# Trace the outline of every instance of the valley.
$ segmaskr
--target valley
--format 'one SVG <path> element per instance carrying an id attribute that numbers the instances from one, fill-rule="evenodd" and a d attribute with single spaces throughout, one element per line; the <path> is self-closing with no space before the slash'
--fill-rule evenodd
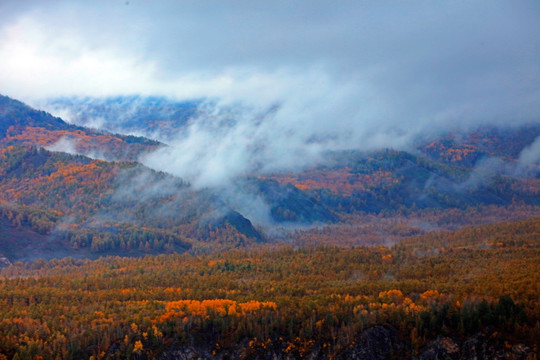
<path id="1" fill-rule="evenodd" d="M 0 1 L 0 360 L 538 360 L 540 353 L 540 11 L 538 0 L 502 1 L 245 1 L 141 0 Z"/>
<path id="2" fill-rule="evenodd" d="M 328 152 L 319 164 L 296 171 L 250 172 L 223 186 L 201 188 L 171 173 L 155 170 L 138 160 L 169 144 L 75 126 L 9 98 L 1 96 L 0 189 L 0 359 L 90 359 L 111 358 L 154 359 L 234 358 L 249 359 L 333 358 L 337 359 L 436 358 L 500 358 L 533 359 L 539 347 L 540 169 L 537 162 L 525 162 L 524 155 L 540 135 L 540 126 L 481 129 L 466 133 L 446 134 L 406 150 Z"/>

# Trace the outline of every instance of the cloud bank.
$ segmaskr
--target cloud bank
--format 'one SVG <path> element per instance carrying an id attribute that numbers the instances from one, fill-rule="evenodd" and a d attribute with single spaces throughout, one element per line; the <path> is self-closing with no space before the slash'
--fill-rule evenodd
<path id="1" fill-rule="evenodd" d="M 144 159 L 145 164 L 180 175 L 201 186 L 211 186 L 247 171 L 282 170 L 317 162 L 324 151 L 344 149 L 373 149 L 383 147 L 404 148 L 415 136 L 444 129 L 492 124 L 507 125 L 540 121 L 540 4 L 536 1 L 454 1 L 450 2 L 328 1 L 293 2 L 282 0 L 267 2 L 241 0 L 230 3 L 215 1 L 36 1 L 0 2 L 0 92 L 36 104 L 42 104 L 44 99 L 61 96 L 163 95 L 177 100 L 208 99 L 211 106 L 203 107 L 197 119 L 170 141 L 170 148 Z"/>

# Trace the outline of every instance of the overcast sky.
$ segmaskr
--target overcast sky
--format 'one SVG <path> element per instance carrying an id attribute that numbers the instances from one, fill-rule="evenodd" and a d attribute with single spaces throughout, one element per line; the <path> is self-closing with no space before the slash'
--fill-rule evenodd
<path id="1" fill-rule="evenodd" d="M 0 93 L 25 98 L 72 95 L 160 94 L 183 98 L 212 96 L 263 102 L 284 101 L 295 96 L 316 98 L 319 91 L 330 98 L 351 96 L 358 105 L 357 111 L 376 112 L 380 118 L 399 115 L 405 118 L 464 116 L 469 111 L 477 117 L 515 118 L 538 117 L 540 102 L 540 1 L 253 1 L 173 1 L 139 0 L 49 1 L 1 0 L 0 5 Z"/>
<path id="2" fill-rule="evenodd" d="M 306 156 L 305 151 L 317 153 L 321 135 L 334 140 L 331 150 L 340 146 L 365 148 L 401 141 L 430 127 L 462 126 L 491 123 L 504 124 L 540 121 L 540 1 L 431 1 L 290 1 L 205 1 L 110 0 L 76 1 L 14 1 L 0 0 L 0 93 L 31 102 L 48 97 L 78 95 L 102 96 L 135 94 L 168 96 L 178 99 L 211 98 L 225 104 L 241 104 L 253 112 L 248 125 L 234 129 L 233 135 L 255 138 L 278 128 L 284 142 L 297 142 L 300 159 Z M 280 106 L 268 128 L 253 125 L 253 116 L 276 104 Z M 215 138 L 211 130 L 206 137 L 211 144 Z M 273 151 L 289 152 L 281 146 Z M 201 140 L 198 132 L 193 141 Z M 254 144 L 246 140 L 246 148 Z M 302 134 L 295 138 L 289 133 Z"/>

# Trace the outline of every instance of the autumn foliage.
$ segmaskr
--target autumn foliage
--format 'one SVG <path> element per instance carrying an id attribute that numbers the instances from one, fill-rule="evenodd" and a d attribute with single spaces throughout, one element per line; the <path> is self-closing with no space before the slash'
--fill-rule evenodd
<path id="1" fill-rule="evenodd" d="M 345 248 L 322 246 L 293 249 L 287 246 L 260 247 L 256 249 L 203 255 L 174 254 L 132 259 L 110 257 L 93 261 L 66 259 L 15 264 L 0 273 L 0 353 L 9 358 L 41 356 L 45 358 L 129 358 L 138 354 L 153 358 L 164 352 L 188 346 L 203 348 L 216 355 L 233 353 L 246 358 L 275 352 L 300 358 L 316 352 L 322 357 L 344 357 L 359 342 L 362 332 L 379 323 L 396 329 L 404 341 L 398 356 L 406 358 L 417 352 L 429 341 L 441 335 L 463 340 L 478 333 L 504 339 L 510 347 L 520 344 L 532 349 L 538 346 L 540 313 L 538 298 L 540 279 L 540 253 L 538 217 L 530 220 L 470 228 L 459 231 L 413 237 L 393 247 L 380 246 Z"/>

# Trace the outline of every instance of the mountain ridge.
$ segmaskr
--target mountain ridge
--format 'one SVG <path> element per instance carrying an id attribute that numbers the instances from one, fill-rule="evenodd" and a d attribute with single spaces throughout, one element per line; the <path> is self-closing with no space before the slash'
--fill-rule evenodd
<path id="1" fill-rule="evenodd" d="M 212 189 L 196 190 L 180 178 L 161 172 L 156 172 L 134 161 L 142 154 L 164 145 L 148 139 L 112 134 L 71 125 L 42 111 L 35 110 L 15 100 L 0 96 L 0 118 L 7 132 L 0 142 L 0 198 L 16 215 L 6 217 L 12 225 L 35 230 L 46 237 L 54 236 L 75 249 L 90 249 L 92 256 L 111 253 L 138 254 L 177 251 L 208 251 L 212 249 L 249 246 L 269 240 L 282 241 L 288 239 L 290 231 L 337 225 L 360 226 L 357 220 L 366 214 L 390 217 L 435 210 L 446 211 L 454 209 L 465 213 L 469 207 L 497 206 L 505 207 L 516 202 L 534 208 L 540 206 L 540 186 L 538 165 L 532 164 L 529 174 L 516 171 L 519 154 L 536 139 L 540 132 L 540 125 L 521 128 L 506 132 L 492 130 L 482 134 L 477 132 L 457 138 L 449 135 L 420 146 L 416 153 L 388 149 L 376 152 L 347 151 L 330 153 L 325 163 L 302 171 L 263 175 L 249 174 L 238 180 L 233 193 Z M 485 156 L 501 156 L 498 169 L 484 176 L 478 161 L 472 162 L 471 158 L 481 159 Z M 76 155 L 104 149 L 113 162 Z M 252 201 L 263 215 L 264 222 L 259 223 L 253 209 L 234 198 L 240 193 L 242 199 Z M 53 151 L 62 149 L 55 145 L 69 138 L 75 143 L 70 154 Z M 461 156 L 465 148 L 472 157 Z M 379 236 L 382 242 L 386 235 L 384 230 Z M 503 149 L 510 149 L 506 156 Z M 44 215 L 48 211 L 55 216 Z"/>
<path id="2" fill-rule="evenodd" d="M 0 144 L 7 146 L 17 144 L 50 147 L 61 144 L 62 139 L 71 145 L 72 149 L 68 151 L 89 155 L 98 154 L 107 159 L 114 160 L 136 160 L 143 153 L 151 151 L 163 145 L 159 142 L 141 137 L 120 135 L 103 132 L 70 124 L 44 111 L 36 110 L 21 102 L 0 94 Z"/>

